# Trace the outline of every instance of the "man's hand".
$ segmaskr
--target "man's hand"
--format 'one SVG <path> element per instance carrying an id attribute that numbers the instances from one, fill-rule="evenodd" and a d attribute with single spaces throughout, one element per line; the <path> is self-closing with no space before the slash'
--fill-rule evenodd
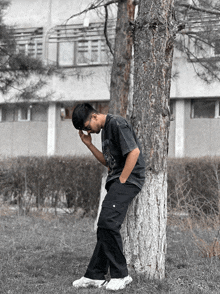
<path id="1" fill-rule="evenodd" d="M 79 130 L 79 135 L 83 143 L 88 147 L 92 144 L 92 138 L 90 134 L 86 135 L 87 134 L 84 134 L 82 130 Z"/>
<path id="2" fill-rule="evenodd" d="M 120 175 L 119 180 L 122 184 L 123 184 L 128 180 L 124 178 L 123 179 Z"/>
<path id="3" fill-rule="evenodd" d="M 107 166 L 105 159 L 102 152 L 99 151 L 92 143 L 92 138 L 89 132 L 88 135 L 84 134 L 82 130 L 79 130 L 79 135 L 83 143 L 87 146 L 100 163 L 101 163 L 105 166 Z"/>

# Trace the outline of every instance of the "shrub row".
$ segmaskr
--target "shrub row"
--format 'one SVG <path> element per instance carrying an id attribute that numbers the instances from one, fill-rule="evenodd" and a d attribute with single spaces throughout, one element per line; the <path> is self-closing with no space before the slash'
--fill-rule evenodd
<path id="1" fill-rule="evenodd" d="M 44 204 L 45 200 L 48 198 L 52 199 L 53 205 L 56 206 L 59 199 L 60 195 L 66 195 L 68 207 L 83 207 L 86 212 L 97 209 L 99 193 L 101 184 L 101 180 L 103 169 L 102 165 L 94 159 L 90 157 L 20 157 L 16 158 L 4 160 L 0 162 L 0 192 L 4 197 L 5 200 L 11 199 L 11 196 L 19 201 L 25 193 L 35 199 L 37 205 Z"/>
<path id="2" fill-rule="evenodd" d="M 168 208 L 172 209 L 175 208 L 188 210 L 188 212 L 203 213 L 207 214 L 214 213 L 218 213 L 220 206 L 220 157 L 203 157 L 194 159 L 190 158 L 180 159 L 169 159 L 168 164 Z"/>
<path id="3" fill-rule="evenodd" d="M 43 204 L 49 196 L 52 201 L 52 205 L 56 206 L 59 199 L 60 195 L 67 195 L 67 207 L 82 207 L 87 213 L 91 210 L 97 210 L 103 167 L 92 157 L 20 157 L 6 160 L 0 161 L 0 194 L 3 194 L 5 200 L 11 199 L 12 194 L 17 200 L 23 197 L 25 191 L 34 199 L 37 205 Z M 200 212 L 209 213 L 218 212 L 220 207 L 220 158 L 205 158 L 193 159 L 189 158 L 183 159 L 168 159 L 168 209 L 181 209 L 189 211 Z"/>

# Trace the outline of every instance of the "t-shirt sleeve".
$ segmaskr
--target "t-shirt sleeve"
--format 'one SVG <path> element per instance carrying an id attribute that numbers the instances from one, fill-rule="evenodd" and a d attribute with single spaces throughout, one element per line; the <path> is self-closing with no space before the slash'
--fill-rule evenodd
<path id="1" fill-rule="evenodd" d="M 136 142 L 132 131 L 127 123 L 123 124 L 119 124 L 118 127 L 118 134 L 119 142 L 123 156 L 124 156 L 130 152 L 138 147 Z"/>

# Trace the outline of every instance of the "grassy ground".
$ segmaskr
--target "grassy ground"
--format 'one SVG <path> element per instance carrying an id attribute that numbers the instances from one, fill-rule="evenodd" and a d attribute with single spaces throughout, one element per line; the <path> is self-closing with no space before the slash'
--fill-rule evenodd
<path id="1" fill-rule="evenodd" d="M 86 289 L 74 290 L 71 285 L 74 280 L 82 276 L 85 271 L 94 247 L 96 238 L 93 229 L 93 224 L 94 220 L 90 218 L 85 218 L 77 220 L 72 216 L 67 216 L 57 217 L 47 214 L 34 214 L 27 216 L 18 216 L 15 212 L 11 212 L 6 208 L 1 208 L 0 213 L 0 293 L 20 294 L 27 293 L 51 293 L 56 294 L 75 293 L 90 294 L 97 293 L 110 293 L 103 289 Z M 193 229 L 194 237 L 192 233 L 192 226 L 189 222 L 183 226 L 183 221 L 179 226 L 170 221 L 167 230 L 167 237 L 168 247 L 166 261 L 166 278 L 162 281 L 150 281 L 141 276 L 131 273 L 135 281 L 124 290 L 116 292 L 125 294 L 166 293 L 175 293 L 179 294 L 184 293 L 220 293 L 220 261 L 219 257 L 205 258 L 201 256 L 201 252 L 196 242 L 196 237 L 201 246 L 206 246 L 199 238 L 209 243 L 211 242 L 216 234 L 215 230 L 206 228 L 205 230 L 198 227 Z"/>

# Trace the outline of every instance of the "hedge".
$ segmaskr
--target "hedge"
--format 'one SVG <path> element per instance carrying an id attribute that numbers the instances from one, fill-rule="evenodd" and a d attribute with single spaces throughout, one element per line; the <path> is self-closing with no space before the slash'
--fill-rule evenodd
<path id="1" fill-rule="evenodd" d="M 21 199 L 25 192 L 33 198 L 34 197 L 37 205 L 44 204 L 45 200 L 50 197 L 52 200 L 54 206 L 56 206 L 59 200 L 60 195 L 66 194 L 67 198 L 67 206 L 83 207 L 86 212 L 97 209 L 100 188 L 103 169 L 102 165 L 94 159 L 90 157 L 18 157 L 12 159 L 2 160 L 0 163 L 0 191 L 4 196 L 4 200 L 11 199 L 12 196 L 19 201 Z"/>
<path id="2" fill-rule="evenodd" d="M 220 157 L 204 157 L 200 158 L 168 159 L 168 208 L 183 209 L 189 212 L 195 212 L 208 214 L 213 213 L 218 213 L 220 206 Z"/>
<path id="3" fill-rule="evenodd" d="M 7 159 L 0 161 L 0 192 L 4 197 L 5 201 L 11 199 L 12 194 L 19 202 L 25 193 L 32 197 L 37 205 L 43 205 L 48 197 L 52 200 L 52 205 L 57 206 L 61 194 L 67 196 L 67 206 L 82 207 L 87 212 L 97 210 L 103 169 L 102 165 L 93 157 L 17 157 L 19 158 Z M 195 159 L 190 158 L 180 159 L 168 159 L 168 209 L 173 209 L 184 210 L 190 212 L 204 212 L 205 214 L 218 213 L 220 205 L 220 158 L 203 157 Z"/>

